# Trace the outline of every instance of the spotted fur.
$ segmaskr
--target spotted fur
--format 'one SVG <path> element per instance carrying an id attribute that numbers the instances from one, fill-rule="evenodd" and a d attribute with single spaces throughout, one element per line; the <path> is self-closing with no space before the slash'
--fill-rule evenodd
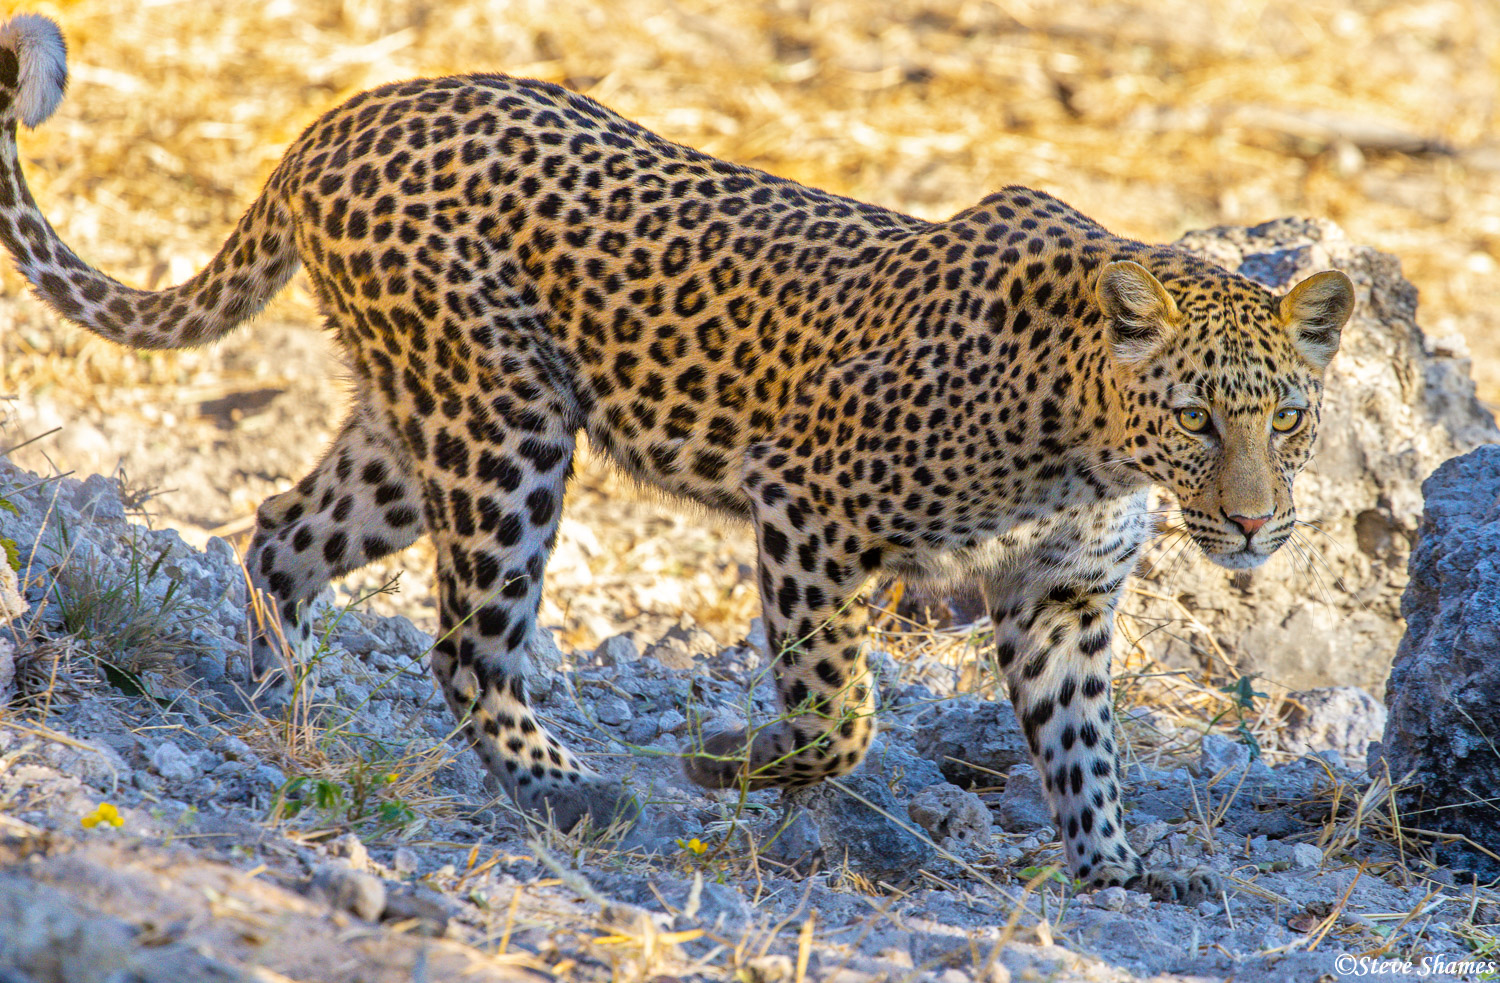
<path id="1" fill-rule="evenodd" d="M 865 590 L 879 577 L 980 579 L 993 616 L 997 658 L 1048 792 L 1074 872 L 1092 886 L 1142 881 L 1161 895 L 1194 898 L 1217 887 L 1211 875 L 1145 870 L 1123 836 L 1110 684 L 1111 620 L 1124 583 L 1153 528 L 1146 493 L 1154 482 L 1175 492 L 1194 540 L 1222 566 L 1256 566 L 1285 542 L 1293 523 L 1292 482 L 1313 444 L 1325 370 L 1353 302 L 1343 274 L 1317 274 L 1282 297 L 1183 252 L 1122 239 L 1045 193 L 1012 186 L 937 224 L 790 182 L 671 143 L 578 94 L 541 82 L 487 74 L 402 82 L 360 94 L 317 120 L 296 140 L 210 266 L 180 286 L 154 292 L 127 288 L 80 260 L 53 232 L 30 195 L 17 162 L 16 122 L 37 123 L 61 97 L 62 39 L 50 21 L 26 17 L 0 31 L 0 237 L 40 295 L 63 315 L 125 346 L 168 349 L 212 342 L 252 315 L 303 265 L 354 371 L 356 408 L 314 472 L 261 507 L 247 565 L 295 640 L 307 641 L 302 605 L 336 577 L 430 534 L 438 556 L 441 633 L 432 669 L 474 748 L 522 807 L 568 823 L 633 807 L 557 741 L 529 707 L 522 668 L 578 434 L 640 481 L 755 524 L 762 598 L 785 720 L 753 732 L 712 735 L 687 769 L 703 785 L 800 788 L 855 768 L 870 742 L 876 696 L 866 662 Z M 256 672 L 275 667 L 271 645 L 257 640 Z"/>

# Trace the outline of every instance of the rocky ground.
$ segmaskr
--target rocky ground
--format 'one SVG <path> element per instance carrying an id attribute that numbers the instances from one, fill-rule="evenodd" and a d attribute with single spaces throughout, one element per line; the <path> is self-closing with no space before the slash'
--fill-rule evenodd
<path id="1" fill-rule="evenodd" d="M 34 982 L 104 980 L 124 966 L 140 980 L 696 979 L 787 980 L 1309 980 L 1339 973 L 1341 954 L 1461 962 L 1487 950 L 1500 899 L 1457 869 L 1424 863 L 1416 842 L 1395 837 L 1386 776 L 1369 777 L 1355 755 L 1371 735 L 1270 768 L 1244 742 L 1134 709 L 1124 725 L 1142 748 L 1172 737 L 1193 751 L 1130 766 L 1132 838 L 1155 861 L 1208 864 L 1227 876 L 1229 893 L 1189 908 L 1119 889 L 1077 896 L 1048 872 L 1062 857 L 1009 707 L 957 693 L 952 668 L 925 654 L 881 654 L 882 728 L 867 765 L 835 785 L 784 804 L 774 792 L 708 795 L 683 781 L 677 759 L 705 720 L 770 716 L 774 702 L 757 633 L 725 646 L 700 629 L 674 629 L 644 649 L 629 635 L 569 653 L 534 686 L 545 712 L 598 769 L 627 782 L 650 803 L 645 820 L 623 838 L 588 838 L 526 827 L 486 781 L 476 760 L 445 742 L 452 724 L 423 669 L 429 638 L 405 619 L 328 604 L 318 695 L 270 720 L 245 707 L 238 685 L 244 586 L 233 552 L 221 538 L 199 552 L 175 534 L 138 525 L 107 479 L 44 478 L 0 464 L 0 535 L 16 543 L 22 594 L 8 596 L 10 627 L 0 638 L 0 805 L 0 961 Z"/>

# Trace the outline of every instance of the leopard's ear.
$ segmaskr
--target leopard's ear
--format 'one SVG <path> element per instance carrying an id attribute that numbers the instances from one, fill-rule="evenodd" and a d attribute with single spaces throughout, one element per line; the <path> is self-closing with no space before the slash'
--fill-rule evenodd
<path id="1" fill-rule="evenodd" d="M 1353 286 L 1348 276 L 1338 271 L 1324 271 L 1301 281 L 1282 298 L 1279 305 L 1279 312 L 1296 348 L 1309 363 L 1319 370 L 1326 368 L 1339 347 L 1342 329 L 1352 314 L 1355 302 Z"/>
<path id="2" fill-rule="evenodd" d="M 1095 284 L 1095 295 L 1106 322 L 1105 328 L 1107 341 L 1115 359 L 1128 364 L 1145 360 L 1167 340 L 1181 323 L 1182 317 L 1175 302 L 1158 279 L 1142 265 L 1131 261 L 1117 261 L 1106 265 L 1101 271 Z"/>

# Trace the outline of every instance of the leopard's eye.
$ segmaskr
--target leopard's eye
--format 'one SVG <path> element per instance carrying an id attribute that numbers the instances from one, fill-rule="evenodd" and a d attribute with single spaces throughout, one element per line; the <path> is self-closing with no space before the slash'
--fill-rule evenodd
<path id="1" fill-rule="evenodd" d="M 1272 425 L 1274 430 L 1281 433 L 1289 433 L 1296 430 L 1301 424 L 1304 417 L 1304 410 L 1297 408 L 1283 408 L 1273 416 Z"/>
<path id="2" fill-rule="evenodd" d="M 1201 433 L 1208 429 L 1210 421 L 1208 412 L 1201 408 L 1190 407 L 1177 410 L 1175 415 L 1178 423 L 1183 429 L 1190 433 Z"/>

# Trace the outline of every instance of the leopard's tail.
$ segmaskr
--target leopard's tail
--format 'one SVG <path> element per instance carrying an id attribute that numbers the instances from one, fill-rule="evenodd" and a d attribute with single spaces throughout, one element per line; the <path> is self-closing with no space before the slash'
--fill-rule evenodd
<path id="1" fill-rule="evenodd" d="M 216 340 L 259 311 L 300 266 L 293 240 L 291 214 L 269 189 L 245 214 L 208 268 L 176 287 L 148 292 L 125 286 L 80 259 L 59 237 L 38 207 L 21 172 L 16 139 L 18 124 L 35 127 L 51 116 L 60 103 L 67 83 L 66 46 L 57 24 L 43 16 L 22 13 L 0 26 L 0 237 L 20 271 L 48 304 L 66 317 L 111 340 L 137 348 L 164 349 L 188 347 Z"/>

